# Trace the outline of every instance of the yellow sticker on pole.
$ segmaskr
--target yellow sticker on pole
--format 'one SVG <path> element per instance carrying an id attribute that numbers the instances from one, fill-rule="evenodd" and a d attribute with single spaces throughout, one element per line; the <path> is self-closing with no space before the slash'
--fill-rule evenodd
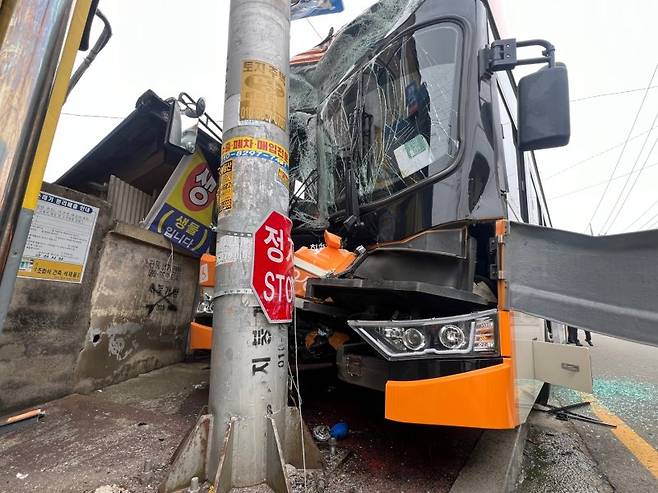
<path id="1" fill-rule="evenodd" d="M 245 136 L 240 136 L 223 141 L 221 157 L 222 164 L 228 160 L 241 157 L 255 157 L 273 161 L 287 169 L 289 161 L 289 154 L 287 149 L 283 146 L 267 139 L 262 139 Z"/>
<path id="2" fill-rule="evenodd" d="M 228 160 L 221 165 L 220 172 L 220 190 L 218 195 L 217 193 L 217 200 L 218 212 L 220 216 L 226 215 L 232 210 L 233 200 L 233 160 Z"/>
<path id="3" fill-rule="evenodd" d="M 289 177 L 285 170 L 283 168 L 279 167 L 277 171 L 277 177 L 280 182 L 286 189 L 289 188 Z"/>
<path id="4" fill-rule="evenodd" d="M 240 102 L 240 119 L 265 121 L 276 125 L 284 131 L 287 127 L 287 94 L 286 77 L 281 70 L 271 64 L 256 60 L 244 60 L 242 64 Z"/>

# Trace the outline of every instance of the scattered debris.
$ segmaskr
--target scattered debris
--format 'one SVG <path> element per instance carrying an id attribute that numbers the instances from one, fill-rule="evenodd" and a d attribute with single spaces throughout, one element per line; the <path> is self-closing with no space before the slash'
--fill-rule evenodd
<path id="1" fill-rule="evenodd" d="M 35 409 L 16 415 L 4 418 L 0 418 L 0 435 L 11 432 L 18 427 L 26 425 L 31 421 L 39 422 L 41 418 L 45 416 L 45 412 L 41 409 Z"/>
<path id="2" fill-rule="evenodd" d="M 332 436 L 329 440 L 330 454 L 332 456 L 334 456 L 336 453 L 336 438 Z"/>
<path id="3" fill-rule="evenodd" d="M 546 406 L 550 408 L 550 410 L 546 411 L 550 414 L 556 414 L 561 412 L 570 411 L 577 408 L 584 407 L 590 405 L 590 401 L 585 401 L 577 403 L 559 407 L 548 405 Z"/>
<path id="4" fill-rule="evenodd" d="M 196 390 L 204 390 L 208 388 L 208 382 L 203 381 L 198 384 L 194 384 L 192 387 Z"/>
<path id="5" fill-rule="evenodd" d="M 29 419 L 36 418 L 38 422 L 38 420 L 44 416 L 45 416 L 45 413 L 41 408 L 35 409 L 16 415 L 6 418 L 0 423 L 0 427 L 13 424 L 19 422 Z"/>
<path id="6" fill-rule="evenodd" d="M 188 493 L 200 493 L 199 478 L 195 476 L 196 477 L 192 477 L 189 488 L 188 489 Z"/>
<path id="7" fill-rule="evenodd" d="M 582 407 L 590 405 L 590 402 L 582 402 L 559 407 L 548 404 L 546 405 L 535 404 L 533 408 L 535 410 L 554 415 L 556 419 L 563 421 L 567 421 L 571 419 L 604 426 L 612 428 L 616 428 L 616 425 L 602 421 L 601 420 L 573 412 L 571 409 Z"/>
<path id="8" fill-rule="evenodd" d="M 16 478 L 19 479 L 23 480 L 23 479 L 27 478 L 29 474 L 25 474 L 18 472 L 20 473 L 16 473 Z"/>
<path id="9" fill-rule="evenodd" d="M 116 484 L 111 484 L 113 485 L 106 485 L 99 487 L 94 490 L 94 493 L 130 493 L 129 491 Z"/>
<path id="10" fill-rule="evenodd" d="M 331 432 L 329 427 L 325 425 L 319 425 L 314 427 L 312 432 L 315 439 L 320 442 L 327 442 L 331 436 Z"/>
<path id="11" fill-rule="evenodd" d="M 338 440 L 346 438 L 348 434 L 349 429 L 347 423 L 343 422 L 339 422 L 331 427 L 330 431 L 331 437 L 332 437 Z"/>

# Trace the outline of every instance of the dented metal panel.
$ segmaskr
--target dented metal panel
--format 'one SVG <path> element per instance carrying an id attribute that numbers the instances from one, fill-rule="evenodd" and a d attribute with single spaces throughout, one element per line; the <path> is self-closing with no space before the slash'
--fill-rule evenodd
<path id="1" fill-rule="evenodd" d="M 502 273 L 506 283 L 505 304 L 507 308 L 612 336 L 652 345 L 658 345 L 658 306 L 656 302 L 658 291 L 658 230 L 597 237 L 509 221 L 507 232 L 501 240 Z"/>

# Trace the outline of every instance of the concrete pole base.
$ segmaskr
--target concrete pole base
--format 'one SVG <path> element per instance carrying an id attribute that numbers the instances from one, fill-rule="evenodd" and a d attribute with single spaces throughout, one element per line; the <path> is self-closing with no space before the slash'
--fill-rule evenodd
<path id="1" fill-rule="evenodd" d="M 317 469 L 322 468 L 321 454 L 308 429 L 301 419 L 299 411 L 296 407 L 286 407 L 286 424 L 285 442 L 281 443 L 279 431 L 273 418 L 267 416 L 267 463 L 265 483 L 276 493 L 290 493 L 291 489 L 285 466 L 288 462 L 296 468 Z M 199 417 L 197 423 L 180 445 L 172 457 L 170 468 L 165 479 L 159 488 L 159 493 L 171 493 L 185 489 L 194 476 L 207 481 L 212 472 L 207 469 L 213 426 L 213 415 L 207 414 Z M 238 419 L 233 417 L 226 425 L 218 468 L 213 479 L 216 493 L 227 493 L 234 487 L 232 469 L 237 466 L 234 462 L 234 440 Z"/>

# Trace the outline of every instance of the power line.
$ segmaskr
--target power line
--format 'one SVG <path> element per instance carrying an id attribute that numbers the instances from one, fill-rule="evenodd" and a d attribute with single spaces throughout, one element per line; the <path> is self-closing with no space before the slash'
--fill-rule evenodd
<path id="1" fill-rule="evenodd" d="M 657 200 L 653 203 L 646 209 L 631 223 L 627 226 L 626 231 L 628 231 L 639 221 L 655 206 L 658 205 L 658 200 Z"/>
<path id="2" fill-rule="evenodd" d="M 621 203 L 615 213 L 615 208 L 625 189 L 627 184 L 631 181 L 631 176 L 629 175 L 610 213 L 604 224 L 609 220 L 611 220 L 606 230 L 606 234 L 612 227 L 618 218 L 636 185 L 640 175 L 644 169 L 655 147 L 658 142 L 658 138 L 656 138 L 653 143 L 651 148 L 646 156 L 642 165 L 635 176 L 632 184 Z M 631 173 L 634 171 L 648 138 L 649 134 L 645 140 L 638 156 L 631 169 Z M 658 114 L 657 112 L 654 122 L 658 119 Z"/>
<path id="3" fill-rule="evenodd" d="M 588 222 L 591 224 L 598 211 L 609 188 L 610 183 L 614 177 L 614 175 L 621 161 L 621 159 L 624 153 L 640 114 L 655 76 L 658 69 L 658 63 L 655 67 L 650 80 L 648 84 L 639 107 L 637 111 L 632 124 L 620 153 L 604 190 Z"/>
<path id="4" fill-rule="evenodd" d="M 657 218 L 657 220 L 652 223 L 645 226 L 646 229 L 652 229 L 658 226 L 658 215 L 657 213 L 655 217 L 654 215 L 654 218 Z"/>
<path id="5" fill-rule="evenodd" d="M 317 30 L 310 20 L 310 18 L 306 17 L 306 19 L 308 23 L 316 34 L 320 39 L 322 41 L 324 38 Z"/>
<path id="6" fill-rule="evenodd" d="M 589 156 L 581 160 L 569 165 L 553 174 L 548 176 L 543 179 L 548 180 L 560 175 L 568 171 L 605 154 L 611 151 L 624 145 L 624 142 L 619 142 L 619 143 L 611 147 L 605 149 Z M 629 142 L 643 136 L 657 128 L 658 128 L 658 125 L 657 125 L 632 137 Z"/>
<path id="7" fill-rule="evenodd" d="M 580 98 L 570 100 L 570 102 L 578 102 L 604 97 L 619 95 L 627 94 L 637 92 L 644 90 L 647 90 L 647 88 L 635 88 L 637 89 L 632 89 L 614 92 L 604 93 L 582 97 Z M 650 87 L 648 89 L 658 88 L 658 84 Z"/>
<path id="8" fill-rule="evenodd" d="M 648 226 L 652 228 L 655 224 L 655 220 L 658 219 L 658 212 L 648 220 L 639 227 L 640 231 L 641 230 Z"/>
<path id="9" fill-rule="evenodd" d="M 629 191 L 625 196 L 626 188 L 632 177 L 629 175 L 618 195 L 607 217 L 603 223 L 602 231 L 604 228 L 607 233 L 616 220 L 621 210 L 625 204 L 637 181 L 637 178 L 642 171 L 658 141 L 658 139 L 654 141 L 654 142 L 638 174 L 632 186 Z M 635 169 L 639 162 L 643 152 L 651 134 L 650 133 L 646 135 L 641 147 L 631 169 L 632 173 Z M 655 126 L 656 122 L 658 119 L 658 112 L 657 112 L 652 122 L 651 127 Z M 624 199 L 620 205 L 620 200 L 624 194 Z M 608 220 L 612 222 L 606 227 Z M 619 209 L 616 208 L 619 204 Z"/>
<path id="10" fill-rule="evenodd" d="M 102 115 L 94 114 L 85 114 L 66 112 L 61 112 L 62 115 L 72 116 L 86 118 L 90 118 L 113 119 L 119 119 L 124 120 L 125 116 Z"/>
<path id="11" fill-rule="evenodd" d="M 622 174 L 611 179 L 606 180 L 589 185 L 558 195 L 549 198 L 548 200 L 555 200 L 563 198 L 568 196 L 573 195 L 579 192 L 598 187 L 611 182 L 625 177 L 633 173 L 631 172 Z M 657 162 L 645 167 L 645 169 L 649 169 L 658 166 L 658 162 Z"/>

